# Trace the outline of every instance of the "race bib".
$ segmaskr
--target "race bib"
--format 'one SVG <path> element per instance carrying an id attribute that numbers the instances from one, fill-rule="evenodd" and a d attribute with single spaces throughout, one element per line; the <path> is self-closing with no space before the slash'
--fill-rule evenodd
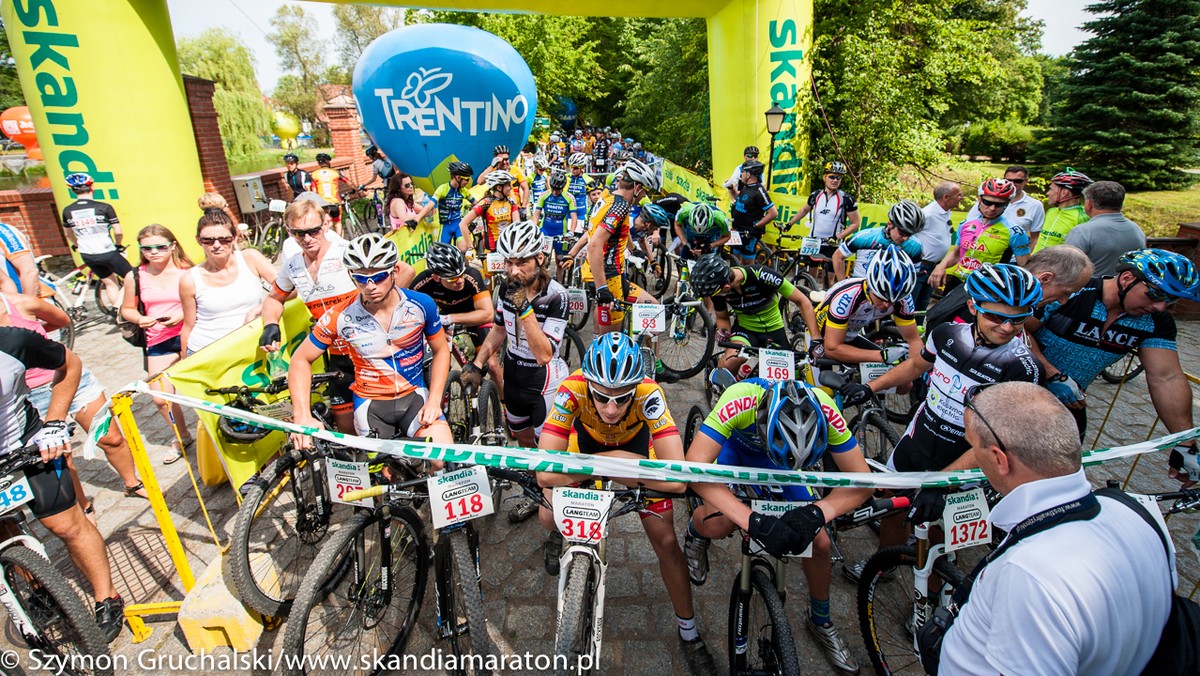
<path id="1" fill-rule="evenodd" d="M 990 543 L 992 538 L 991 529 L 988 518 L 990 512 L 982 488 L 976 488 L 969 491 L 947 495 L 943 515 L 943 524 L 945 531 L 945 549 L 947 553 L 958 550 Z"/>
<path id="2" fill-rule="evenodd" d="M 436 474 L 427 480 L 430 508 L 434 529 L 440 529 L 491 514 L 494 510 L 490 482 L 485 468 L 481 466 L 473 466 L 452 472 Z"/>
<path id="3" fill-rule="evenodd" d="M 884 363 L 859 363 L 861 384 L 866 384 L 874 380 L 890 370 L 893 367 Z M 894 394 L 897 388 L 893 387 L 879 392 L 876 394 Z"/>
<path id="4" fill-rule="evenodd" d="M 287 397 L 278 401 L 255 408 L 253 412 L 271 418 L 282 421 L 291 421 L 293 412 L 291 400 Z"/>
<path id="5" fill-rule="evenodd" d="M 731 246 L 738 246 L 742 244 L 742 240 L 739 232 L 735 230 L 730 232 L 730 237 L 727 244 Z"/>
<path id="6" fill-rule="evenodd" d="M 345 461 L 329 458 L 326 473 L 326 480 L 330 498 L 337 503 L 362 506 L 373 504 L 373 499 L 357 501 L 347 501 L 341 498 L 349 491 L 367 489 L 370 485 L 367 462 L 361 462 Z"/>
<path id="7" fill-rule="evenodd" d="M 6 476 L 0 480 L 0 514 L 7 513 L 34 499 L 28 479 L 23 473 Z"/>
<path id="8" fill-rule="evenodd" d="M 820 239 L 812 237 L 804 237 L 801 241 L 801 246 L 799 252 L 801 255 L 812 256 L 820 253 L 821 241 Z"/>
<path id="9" fill-rule="evenodd" d="M 486 268 L 488 272 L 494 273 L 503 272 L 504 270 L 504 259 L 501 254 L 493 252 L 494 253 L 488 253 L 486 259 Z"/>
<path id="10" fill-rule="evenodd" d="M 597 543 L 606 536 L 608 514 L 615 494 L 611 491 L 566 487 L 553 488 L 552 500 L 555 524 L 565 539 L 572 542 Z"/>
<path id="11" fill-rule="evenodd" d="M 586 292 L 582 289 L 571 288 L 567 290 L 568 298 L 568 309 L 570 314 L 584 314 L 587 310 L 587 299 Z"/>
<path id="12" fill-rule="evenodd" d="M 665 329 L 665 305 L 650 303 L 639 303 L 633 305 L 633 325 L 635 331 L 646 333 L 662 333 Z"/>
<path id="13" fill-rule="evenodd" d="M 752 500 L 751 505 L 752 512 L 779 517 L 792 509 L 813 503 L 798 501 L 774 501 Z M 812 542 L 804 551 L 795 555 L 787 555 L 787 558 L 812 558 Z M 750 554 L 760 554 L 766 552 L 757 541 L 750 539 Z"/>
<path id="14" fill-rule="evenodd" d="M 759 377 L 770 381 L 783 381 L 795 379 L 795 356 L 792 351 L 764 349 L 759 349 Z"/>

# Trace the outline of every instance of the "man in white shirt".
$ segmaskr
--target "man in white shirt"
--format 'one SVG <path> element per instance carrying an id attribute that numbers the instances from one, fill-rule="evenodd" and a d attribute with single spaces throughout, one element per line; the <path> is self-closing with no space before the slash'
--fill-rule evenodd
<path id="1" fill-rule="evenodd" d="M 728 189 L 731 200 L 736 200 L 741 189 L 741 176 L 743 164 L 739 164 L 733 171 L 729 179 L 723 185 Z M 745 147 L 743 154 L 744 162 L 757 161 L 759 154 L 759 149 L 753 145 Z"/>
<path id="2" fill-rule="evenodd" d="M 939 674 L 1139 674 L 1156 649 L 1171 606 L 1175 582 L 1173 550 L 1169 557 L 1158 534 L 1131 508 L 1110 497 L 1094 498 L 1080 462 L 1080 447 L 1072 416 L 1046 389 L 1031 383 L 1009 382 L 989 387 L 968 401 L 965 417 L 966 437 L 982 470 L 1003 497 L 989 515 L 991 526 L 1010 531 L 1029 518 L 1060 506 L 1078 518 L 1061 520 L 1044 530 L 1036 530 L 1001 552 L 981 570 L 968 597 L 944 638 Z"/>
<path id="3" fill-rule="evenodd" d="M 961 187 L 956 183 L 947 181 L 936 186 L 933 192 L 933 201 L 924 207 L 925 227 L 912 236 L 922 245 L 922 259 L 918 265 L 917 288 L 914 292 L 915 309 L 919 312 L 925 310 L 928 305 L 933 290 L 928 283 L 929 274 L 945 255 L 952 243 L 952 210 L 958 207 L 963 198 Z"/>
<path id="4" fill-rule="evenodd" d="M 1004 179 L 1013 183 L 1017 190 L 1004 212 L 1005 219 L 1012 225 L 1021 227 L 1029 235 L 1031 252 L 1036 243 L 1045 221 L 1045 208 L 1040 201 L 1026 193 L 1024 189 L 1028 180 L 1028 170 L 1023 165 L 1012 165 L 1005 170 Z M 979 218 L 978 201 L 968 215 L 968 219 Z"/>

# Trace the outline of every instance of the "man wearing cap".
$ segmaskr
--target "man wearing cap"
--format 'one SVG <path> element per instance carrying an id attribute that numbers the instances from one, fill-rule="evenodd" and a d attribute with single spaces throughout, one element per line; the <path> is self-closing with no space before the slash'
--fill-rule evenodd
<path id="1" fill-rule="evenodd" d="M 740 179 L 741 186 L 731 207 L 732 221 L 732 228 L 740 233 L 742 244 L 730 248 L 734 255 L 740 257 L 744 264 L 753 264 L 758 241 L 763 236 L 766 227 L 778 217 L 778 209 L 772 202 L 761 180 L 765 166 L 760 162 L 751 158 L 742 164 Z"/>
<path id="2" fill-rule="evenodd" d="M 728 189 L 731 199 L 736 200 L 742 188 L 741 177 L 743 165 L 739 164 L 734 170 L 730 177 L 723 185 Z M 744 149 L 743 156 L 745 162 L 753 161 L 757 161 L 759 154 L 759 149 L 753 145 L 749 145 Z"/>

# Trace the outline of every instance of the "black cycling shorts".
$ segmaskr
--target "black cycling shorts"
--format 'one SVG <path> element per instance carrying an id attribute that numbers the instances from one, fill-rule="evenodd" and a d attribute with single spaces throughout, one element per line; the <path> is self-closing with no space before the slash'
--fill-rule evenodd
<path id="1" fill-rule="evenodd" d="M 341 372 L 345 377 L 329 382 L 326 387 L 326 391 L 331 408 L 336 411 L 349 410 L 353 405 L 353 395 L 350 387 L 354 380 L 355 371 L 352 360 L 348 355 L 326 353 L 326 370 L 330 372 L 335 371 Z"/>
<path id="2" fill-rule="evenodd" d="M 790 343 L 785 327 L 767 332 L 753 332 L 737 329 L 732 333 L 729 340 L 733 342 L 743 343 L 754 348 L 790 349 Z"/>
<path id="3" fill-rule="evenodd" d="M 29 481 L 34 499 L 30 505 L 30 510 L 36 518 L 41 519 L 57 515 L 75 506 L 78 501 L 74 490 L 72 478 L 65 456 L 51 463 L 39 463 L 24 470 L 24 474 Z"/>
<path id="4" fill-rule="evenodd" d="M 505 363 L 504 374 L 504 400 L 507 420 L 511 430 L 518 431 L 531 428 L 539 435 L 557 391 L 557 384 L 552 388 L 547 386 L 550 370 L 547 366 L 528 367 L 517 364 L 509 357 Z"/>
<path id="5" fill-rule="evenodd" d="M 369 436 L 384 439 L 408 438 L 415 439 L 423 426 L 418 420 L 419 411 L 425 403 L 425 398 L 421 393 L 414 392 L 394 400 L 374 400 L 354 396 L 354 418 L 356 433 L 360 436 Z"/>
<path id="6" fill-rule="evenodd" d="M 132 269 L 131 264 L 117 250 L 100 254 L 80 254 L 83 262 L 101 279 L 105 279 L 114 274 L 118 275 L 123 279 Z"/>

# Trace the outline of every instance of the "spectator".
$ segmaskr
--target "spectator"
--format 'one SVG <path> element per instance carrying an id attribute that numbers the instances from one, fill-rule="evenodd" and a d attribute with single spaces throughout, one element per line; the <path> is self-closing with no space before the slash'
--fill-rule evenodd
<path id="1" fill-rule="evenodd" d="M 1029 236 L 1031 250 L 1036 242 L 1045 222 L 1045 209 L 1041 202 L 1025 192 L 1029 173 L 1023 165 L 1011 165 L 1005 171 L 1003 178 L 1012 183 L 1016 190 L 1004 213 L 1004 218 L 1011 226 L 1020 228 Z M 968 214 L 968 220 L 980 217 L 978 201 Z"/>
<path id="2" fill-rule="evenodd" d="M 388 181 L 388 188 L 385 200 L 392 230 L 397 230 L 403 227 L 415 227 L 422 220 L 426 219 L 433 211 L 436 206 L 435 202 L 427 198 L 424 193 L 415 187 L 412 177 L 402 172 L 398 172 Z"/>
<path id="3" fill-rule="evenodd" d="M 731 200 L 736 200 L 739 192 L 742 190 L 741 175 L 743 168 L 743 164 L 739 164 L 734 170 L 730 177 L 724 184 L 729 192 Z M 753 145 L 745 147 L 743 154 L 744 162 L 757 161 L 759 154 L 759 149 Z"/>
<path id="4" fill-rule="evenodd" d="M 214 209 L 206 212 L 198 222 L 197 240 L 204 248 L 207 257 L 203 263 L 189 269 L 180 281 L 180 296 L 184 313 L 184 324 L 181 333 L 181 350 L 185 356 L 189 356 L 257 317 L 260 311 L 264 292 L 264 283 L 269 286 L 275 282 L 276 270 L 257 250 L 236 251 L 233 246 L 235 235 L 235 226 L 223 211 Z"/>
<path id="5" fill-rule="evenodd" d="M 1171 607 L 1175 581 L 1173 556 L 1167 556 L 1160 536 L 1134 510 L 1110 497 L 1095 498 L 1080 462 L 1080 449 L 1070 414 L 1047 391 L 1033 384 L 1012 382 L 990 387 L 966 403 L 965 426 L 976 460 L 994 487 L 1005 496 L 991 511 L 989 522 L 1010 535 L 981 568 L 944 639 L 941 655 L 940 674 L 1139 674 L 1154 653 Z"/>
<path id="6" fill-rule="evenodd" d="M 283 157 L 286 169 L 284 176 L 286 184 L 292 191 L 294 197 L 298 196 L 302 193 L 309 190 L 312 182 L 312 175 L 308 172 L 299 168 L 298 164 L 299 160 L 298 156 L 293 153 L 287 153 Z"/>
<path id="7" fill-rule="evenodd" d="M 152 388 L 171 393 L 174 389 L 166 379 L 153 380 L 158 374 L 182 358 L 181 335 L 184 316 L 180 293 L 180 280 L 193 264 L 176 239 L 175 234 L 162 225 L 154 224 L 142 228 L 137 237 L 141 259 L 137 272 L 138 278 L 136 285 L 133 271 L 125 277 L 125 296 L 121 311 L 123 319 L 137 324 L 146 330 L 147 345 L 145 354 L 147 374 Z M 162 458 L 164 464 L 171 464 L 182 457 L 182 450 L 193 442 L 180 406 L 155 397 L 154 402 L 169 427 L 174 425 L 177 435 L 173 435 L 170 449 Z M 140 286 L 140 299 L 135 294 L 135 288 Z M 141 312 L 138 308 L 139 299 L 143 307 Z"/>
<path id="8" fill-rule="evenodd" d="M 924 207 L 925 227 L 912 236 L 920 243 L 922 250 L 921 260 L 918 266 L 918 286 L 914 294 L 915 309 L 920 313 L 925 310 L 932 295 L 933 288 L 928 284 L 928 276 L 949 250 L 952 241 L 951 212 L 961 204 L 963 197 L 960 185 L 947 181 L 940 184 L 934 189 L 932 201 Z"/>
<path id="9" fill-rule="evenodd" d="M 240 250 L 246 248 L 250 245 L 249 238 L 249 225 L 243 222 L 229 209 L 228 204 L 222 195 L 210 192 L 202 194 L 198 200 L 198 206 L 202 212 L 214 208 L 223 210 L 237 226 L 237 234 L 236 247 Z"/>
<path id="10" fill-rule="evenodd" d="M 365 154 L 371 161 L 374 176 L 384 185 L 398 172 L 394 165 L 375 145 L 371 145 L 365 150 Z M 371 183 L 374 184 L 374 178 Z"/>
<path id="11" fill-rule="evenodd" d="M 1067 236 L 1064 242 L 1084 251 L 1095 265 L 1095 274 L 1099 276 L 1111 276 L 1115 273 L 1119 257 L 1127 252 L 1145 248 L 1146 244 L 1145 234 L 1138 224 L 1126 218 L 1121 212 L 1125 195 L 1124 187 L 1113 181 L 1098 181 L 1084 189 L 1084 211 L 1090 220 L 1073 228 Z"/>

